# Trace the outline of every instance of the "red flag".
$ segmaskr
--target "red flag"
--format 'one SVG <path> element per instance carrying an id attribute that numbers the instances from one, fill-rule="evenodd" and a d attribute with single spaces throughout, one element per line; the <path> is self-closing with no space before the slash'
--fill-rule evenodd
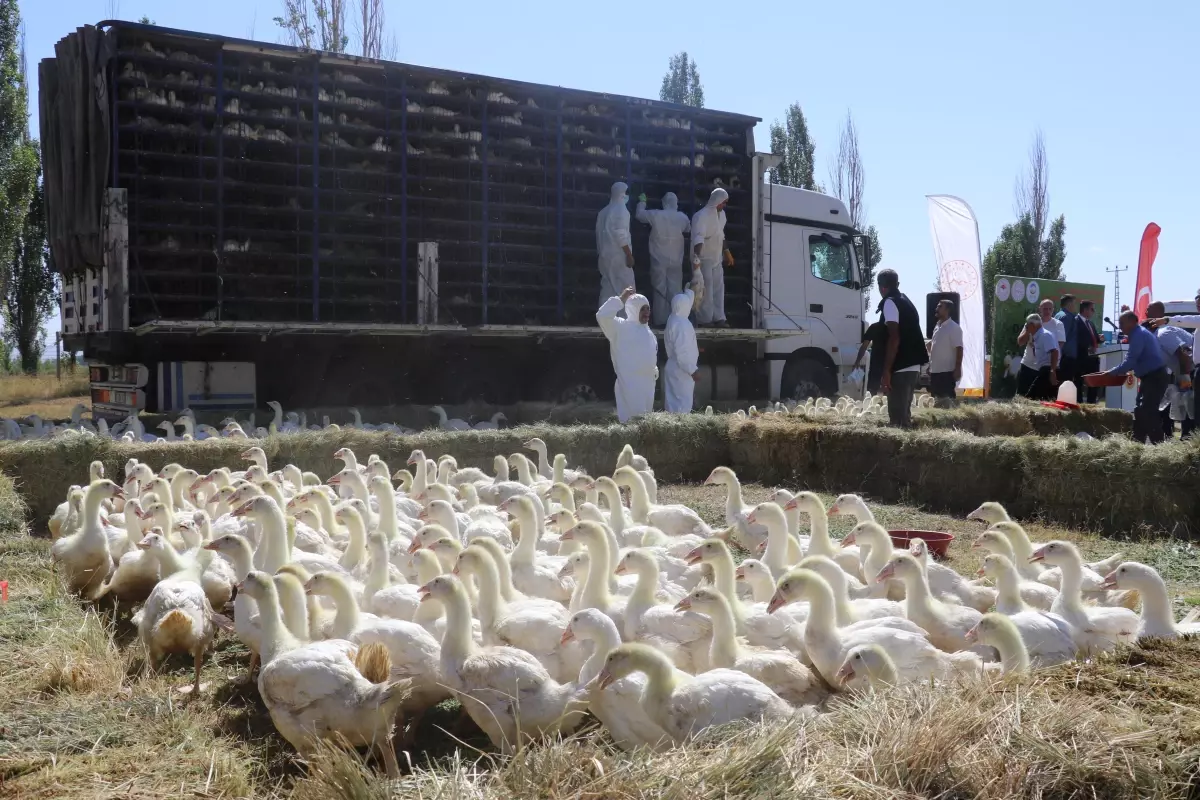
<path id="1" fill-rule="evenodd" d="M 1158 238 L 1162 228 L 1151 221 L 1146 227 L 1142 236 L 1140 246 L 1134 309 L 1138 315 L 1139 319 L 1145 320 L 1148 306 L 1152 300 L 1152 267 L 1158 251 Z"/>

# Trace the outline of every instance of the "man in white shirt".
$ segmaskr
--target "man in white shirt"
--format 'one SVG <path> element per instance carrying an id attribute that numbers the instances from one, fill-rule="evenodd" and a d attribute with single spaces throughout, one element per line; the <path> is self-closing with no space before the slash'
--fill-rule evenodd
<path id="1" fill-rule="evenodd" d="M 1030 314 L 1026 320 L 1026 324 L 1018 338 L 1018 345 L 1025 348 L 1018 377 L 1018 393 L 1031 399 L 1038 400 L 1050 399 L 1059 382 L 1057 374 L 1059 352 L 1054 334 L 1046 327 L 1042 326 L 1042 318 L 1037 314 Z"/>
<path id="2" fill-rule="evenodd" d="M 929 345 L 931 393 L 935 400 L 935 404 L 940 408 L 948 408 L 957 404 L 956 385 L 962 376 L 963 338 L 961 327 L 952 319 L 953 301 L 943 298 L 937 305 L 935 311 L 938 322 Z"/>
<path id="3" fill-rule="evenodd" d="M 1063 322 L 1054 316 L 1054 302 L 1048 298 L 1039 303 L 1039 311 L 1042 327 L 1053 333 L 1056 343 L 1060 365 L 1063 357 L 1063 351 L 1067 338 L 1066 330 Z"/>

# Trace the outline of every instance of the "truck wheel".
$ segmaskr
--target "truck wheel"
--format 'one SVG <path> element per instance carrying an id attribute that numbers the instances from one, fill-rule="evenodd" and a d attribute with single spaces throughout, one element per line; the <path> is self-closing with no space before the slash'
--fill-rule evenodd
<path id="1" fill-rule="evenodd" d="M 780 391 L 781 398 L 799 402 L 803 402 L 811 398 L 832 397 L 836 394 L 836 379 L 827 366 L 812 358 L 804 357 L 787 362 L 782 375 Z"/>

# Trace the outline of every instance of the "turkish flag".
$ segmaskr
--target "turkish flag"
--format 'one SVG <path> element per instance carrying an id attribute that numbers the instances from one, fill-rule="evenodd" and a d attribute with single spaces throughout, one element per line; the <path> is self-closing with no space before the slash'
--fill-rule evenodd
<path id="1" fill-rule="evenodd" d="M 1147 308 L 1152 300 L 1152 269 L 1158 250 L 1158 239 L 1161 229 L 1156 223 L 1151 222 L 1146 227 L 1142 236 L 1140 245 L 1134 310 L 1140 319 L 1145 321 Z"/>

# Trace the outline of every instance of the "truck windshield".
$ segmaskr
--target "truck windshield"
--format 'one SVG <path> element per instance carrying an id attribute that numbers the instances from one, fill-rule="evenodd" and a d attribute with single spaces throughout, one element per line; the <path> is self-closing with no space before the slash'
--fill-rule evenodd
<path id="1" fill-rule="evenodd" d="M 809 250 L 812 274 L 819 279 L 844 286 L 856 285 L 855 277 L 849 243 L 827 234 L 809 236 Z"/>

